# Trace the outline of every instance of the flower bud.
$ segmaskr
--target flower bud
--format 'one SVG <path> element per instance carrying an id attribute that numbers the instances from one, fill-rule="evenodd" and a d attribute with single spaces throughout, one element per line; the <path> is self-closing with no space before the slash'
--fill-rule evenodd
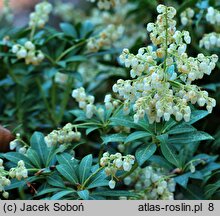
<path id="1" fill-rule="evenodd" d="M 115 187 L 116 182 L 114 180 L 110 180 L 109 183 L 109 185 L 110 189 L 114 189 Z"/>

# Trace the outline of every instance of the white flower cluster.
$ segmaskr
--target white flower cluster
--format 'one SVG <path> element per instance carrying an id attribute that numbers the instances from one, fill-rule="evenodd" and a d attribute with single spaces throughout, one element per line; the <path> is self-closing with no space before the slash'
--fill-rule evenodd
<path id="1" fill-rule="evenodd" d="M 220 11 L 216 9 L 212 8 L 214 7 L 209 7 L 207 10 L 206 19 L 208 22 L 214 25 L 220 25 Z"/>
<path id="2" fill-rule="evenodd" d="M 176 23 L 173 19 L 177 11 L 172 7 L 167 7 L 163 5 L 159 5 L 157 9 L 159 13 L 156 23 L 149 23 L 146 28 L 150 32 L 150 37 L 156 50 L 151 46 L 140 48 L 137 55 L 131 54 L 128 49 L 124 49 L 120 56 L 120 60 L 126 67 L 131 68 L 130 74 L 133 80 L 119 80 L 113 86 L 113 91 L 119 94 L 120 97 L 124 99 L 124 113 L 129 115 L 131 106 L 134 112 L 134 121 L 137 122 L 146 114 L 150 123 L 159 122 L 162 120 L 169 121 L 172 114 L 178 122 L 184 119 L 186 122 L 190 120 L 191 112 L 189 103 L 195 104 L 196 102 L 200 106 L 206 105 L 207 110 L 211 112 L 213 107 L 216 105 L 216 101 L 208 96 L 207 91 L 201 91 L 199 87 L 195 85 L 191 85 L 191 82 L 197 79 L 201 79 L 205 74 L 209 75 L 214 68 L 218 58 L 216 54 L 206 58 L 203 54 L 199 54 L 196 58 L 190 57 L 185 53 L 188 44 L 192 41 L 187 31 L 177 31 L 175 27 Z"/>
<path id="3" fill-rule="evenodd" d="M 18 160 L 17 167 L 13 168 L 12 167 L 9 171 L 9 176 L 12 178 L 18 178 L 16 179 L 21 180 L 23 178 L 27 178 L 28 176 L 28 171 L 25 166 L 25 164 L 23 160 L 20 160 L 19 162 Z"/>
<path id="4" fill-rule="evenodd" d="M 101 49 L 101 48 L 106 46 L 110 46 L 123 35 L 124 29 L 124 27 L 122 26 L 116 26 L 112 24 L 109 25 L 95 37 L 91 37 L 88 42 L 87 44 L 87 48 L 89 52 L 96 52 Z"/>
<path id="5" fill-rule="evenodd" d="M 119 100 L 113 99 L 111 94 L 107 94 L 104 99 L 105 106 L 107 110 L 111 110 L 116 108 L 116 106 L 117 108 L 119 104 Z"/>
<path id="6" fill-rule="evenodd" d="M 12 50 L 13 53 L 16 54 L 17 58 L 20 59 L 25 59 L 25 63 L 28 64 L 38 65 L 39 64 L 43 61 L 44 57 L 45 57 L 41 50 L 36 50 L 36 48 L 34 44 L 30 41 L 27 41 L 23 46 L 19 44 L 17 44 L 13 45 Z"/>
<path id="7" fill-rule="evenodd" d="M 25 154 L 27 150 L 27 149 L 22 140 L 19 133 L 16 134 L 16 139 L 12 140 L 9 145 L 10 149 L 11 150 L 17 149 L 16 150 L 16 151 L 22 154 Z"/>
<path id="8" fill-rule="evenodd" d="M 104 107 L 94 105 L 95 97 L 91 95 L 87 95 L 84 88 L 83 87 L 79 87 L 81 88 L 75 89 L 72 92 L 72 97 L 76 99 L 76 100 L 79 104 L 79 108 L 80 108 L 85 111 L 86 117 L 90 119 L 91 118 L 92 118 L 94 114 L 103 120 L 105 111 Z M 112 98 L 112 97 L 109 93 L 107 96 L 106 94 L 104 101 L 106 110 L 110 110 L 112 111 L 118 107 L 120 101 Z"/>
<path id="9" fill-rule="evenodd" d="M 193 9 L 191 8 L 187 8 L 187 9 L 183 11 L 180 15 L 181 22 L 183 26 L 185 26 L 192 23 L 192 18 L 194 17 L 195 13 Z"/>
<path id="10" fill-rule="evenodd" d="M 139 168 L 135 170 L 132 174 L 124 179 L 125 186 L 126 185 L 131 186 L 135 188 L 135 192 L 138 193 L 141 198 L 141 199 L 150 200 L 173 200 L 174 198 L 175 184 L 176 186 L 174 179 L 170 178 L 167 178 L 164 172 L 161 168 L 155 168 L 151 166 L 149 166 L 143 169 Z"/>
<path id="11" fill-rule="evenodd" d="M 123 157 L 121 153 L 111 154 L 111 155 L 107 152 L 105 152 L 100 160 L 100 165 L 101 167 L 105 167 L 105 172 L 107 176 L 111 176 L 111 180 L 109 182 L 109 187 L 112 189 L 114 189 L 116 183 L 114 179 L 115 176 L 117 171 L 119 170 L 123 170 L 127 172 L 128 172 L 131 170 L 133 163 L 134 165 L 135 157 L 132 155 L 128 155 L 124 156 Z"/>
<path id="12" fill-rule="evenodd" d="M 52 6 L 49 2 L 45 2 L 45 1 L 40 3 L 35 6 L 35 12 L 33 12 L 30 14 L 30 18 L 29 25 L 31 28 L 35 27 L 39 28 L 43 28 L 48 20 L 49 19 L 49 15 L 52 10 Z"/>
<path id="13" fill-rule="evenodd" d="M 3 192 L 2 195 L 6 200 L 9 196 L 9 193 L 4 190 L 4 187 L 10 185 L 11 183 L 11 182 L 7 177 L 7 170 L 6 172 L 3 165 L 3 161 L 4 160 L 0 159 L 0 192 Z"/>
<path id="14" fill-rule="evenodd" d="M 79 104 L 79 108 L 83 109 L 86 113 L 87 118 L 92 118 L 93 115 L 95 111 L 95 104 L 94 106 L 95 97 L 91 95 L 87 96 L 84 88 L 82 87 L 79 88 L 72 91 L 72 97 L 76 99 L 76 100 Z"/>
<path id="15" fill-rule="evenodd" d="M 206 47 L 204 48 L 208 50 L 211 49 L 216 48 L 220 48 L 220 34 L 218 33 L 212 32 L 214 33 L 205 34 L 201 40 L 200 41 L 200 47 Z"/>
<path id="16" fill-rule="evenodd" d="M 70 123 L 67 123 L 63 128 L 58 130 L 54 130 L 44 138 L 45 141 L 48 147 L 54 146 L 58 144 L 58 143 L 61 144 L 69 143 L 73 141 L 79 141 L 81 138 L 81 133 L 77 131 L 72 131 L 72 130 L 74 126 Z"/>
<path id="17" fill-rule="evenodd" d="M 116 7 L 118 5 L 124 4 L 128 1 L 126 0 L 86 0 L 91 2 L 93 3 L 97 1 L 98 2 L 97 4 L 99 8 L 99 9 L 103 9 L 108 10 L 113 7 Z"/>

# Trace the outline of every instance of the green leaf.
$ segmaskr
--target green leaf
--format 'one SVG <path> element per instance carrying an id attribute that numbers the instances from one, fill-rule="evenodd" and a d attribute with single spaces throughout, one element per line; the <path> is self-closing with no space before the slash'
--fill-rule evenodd
<path id="1" fill-rule="evenodd" d="M 204 196 L 203 189 L 202 187 L 198 186 L 195 184 L 191 184 L 184 188 L 185 191 L 184 196 L 185 197 L 187 198 L 185 199 L 192 200 L 204 200 Z"/>
<path id="2" fill-rule="evenodd" d="M 92 132 L 99 128 L 98 126 L 92 126 L 94 127 L 90 127 L 86 129 L 86 135 L 88 135 Z"/>
<path id="3" fill-rule="evenodd" d="M 103 136 L 101 137 L 104 143 L 106 144 L 110 142 L 124 142 L 127 136 L 127 134 L 121 134 L 117 133 L 119 134 L 114 134 Z"/>
<path id="4" fill-rule="evenodd" d="M 70 190 L 63 190 L 53 195 L 50 199 L 51 200 L 58 200 L 62 198 L 67 195 L 76 193 L 76 191 L 71 189 L 72 190 L 68 189 Z"/>
<path id="5" fill-rule="evenodd" d="M 77 177 L 74 169 L 72 169 L 65 164 L 61 164 L 61 165 L 56 166 L 57 171 L 65 178 L 69 181 L 74 184 L 77 184 L 78 183 L 78 179 Z"/>
<path id="6" fill-rule="evenodd" d="M 82 159 L 79 166 L 79 179 L 81 184 L 84 183 L 84 182 L 89 176 L 91 170 L 92 164 L 92 159 L 93 159 L 91 154 L 87 156 Z"/>
<path id="7" fill-rule="evenodd" d="M 162 157 L 158 155 L 153 155 L 153 156 L 149 158 L 149 162 L 150 161 L 154 164 L 156 164 L 160 166 L 165 168 L 165 169 L 169 170 L 173 169 L 173 165 L 167 161 L 167 160 Z"/>
<path id="8" fill-rule="evenodd" d="M 118 197 L 123 196 L 132 197 L 137 196 L 133 193 L 128 191 L 120 190 L 99 190 L 101 191 L 96 191 L 92 193 L 92 195 L 96 195 L 96 196 L 98 195 L 110 197 Z"/>
<path id="9" fill-rule="evenodd" d="M 212 197 L 215 193 L 216 191 L 220 189 L 220 180 L 218 180 L 218 181 L 212 184 L 209 184 L 205 186 L 205 197 L 208 199 L 212 198 Z"/>
<path id="10" fill-rule="evenodd" d="M 51 193 L 56 192 L 63 190 L 62 188 L 48 188 L 44 189 L 38 192 L 34 197 L 36 197 L 44 195 Z"/>
<path id="11" fill-rule="evenodd" d="M 81 110 L 77 109 L 73 109 L 75 110 L 71 110 L 68 112 L 72 114 L 76 117 L 81 116 L 81 115 L 85 116 L 85 112 Z"/>
<path id="12" fill-rule="evenodd" d="M 169 142 L 168 144 L 168 136 L 162 135 L 157 137 L 160 141 L 160 145 L 163 156 L 171 163 L 177 167 L 181 168 L 180 162 L 178 156 L 175 151 L 173 147 Z"/>
<path id="13" fill-rule="evenodd" d="M 56 156 L 56 157 L 58 161 L 59 164 L 64 164 L 70 168 L 68 169 L 76 169 L 77 165 L 77 163 L 75 159 L 73 160 L 72 161 L 72 156 L 70 154 L 66 153 L 63 153 Z"/>
<path id="14" fill-rule="evenodd" d="M 189 171 L 188 173 L 186 173 L 182 175 L 175 177 L 174 179 L 176 182 L 177 183 L 183 187 L 184 188 L 186 188 L 189 180 L 189 178 L 191 174 Z"/>
<path id="15" fill-rule="evenodd" d="M 39 156 L 36 151 L 30 148 L 27 150 L 27 154 L 28 158 L 30 158 L 33 165 L 34 163 L 35 167 L 36 168 L 43 168 L 42 165 L 41 160 Z"/>
<path id="16" fill-rule="evenodd" d="M 17 152 L 7 152 L 9 153 L 5 153 L 4 156 L 6 159 L 16 164 L 21 160 L 23 160 L 25 164 L 25 167 L 28 168 L 34 168 L 34 167 L 29 158 L 24 155 Z"/>
<path id="17" fill-rule="evenodd" d="M 137 126 L 132 119 L 125 118 L 123 117 L 124 118 L 117 117 L 113 117 L 109 120 L 111 120 L 111 125 L 121 126 L 133 128 L 137 127 Z"/>
<path id="18" fill-rule="evenodd" d="M 11 184 L 8 186 L 4 187 L 5 190 L 11 190 L 16 188 L 25 187 L 26 183 L 26 181 L 29 179 L 18 181 L 20 180 L 15 179 L 11 179 Z"/>
<path id="19" fill-rule="evenodd" d="M 126 138 L 125 143 L 131 142 L 135 140 L 137 140 L 143 138 L 149 137 L 152 135 L 150 133 L 143 131 L 137 131 L 132 133 Z"/>
<path id="20" fill-rule="evenodd" d="M 64 188 L 65 186 L 63 182 L 63 179 L 56 173 L 54 174 L 53 175 L 48 177 L 47 180 L 48 184 L 55 187 L 59 187 Z"/>
<path id="21" fill-rule="evenodd" d="M 51 161 L 55 158 L 56 154 L 63 152 L 67 147 L 68 146 L 61 145 L 57 148 L 56 146 L 51 146 L 53 147 L 48 148 L 48 155 L 46 161 L 46 167 L 53 165 L 51 163 Z"/>
<path id="22" fill-rule="evenodd" d="M 206 164 L 216 161 L 216 160 L 218 157 L 218 155 L 210 155 L 202 153 L 203 154 L 199 154 L 193 157 L 193 160 L 197 160 L 193 163 L 195 166 L 201 163 L 204 163 L 205 161 Z"/>
<path id="23" fill-rule="evenodd" d="M 85 56 L 79 55 L 75 55 L 77 56 L 72 56 L 66 59 L 65 58 L 65 62 L 69 63 L 70 62 L 80 62 L 87 61 L 87 58 Z"/>
<path id="24" fill-rule="evenodd" d="M 200 110 L 196 110 L 194 111 L 193 111 L 191 115 L 191 119 L 188 123 L 188 124 L 192 124 L 207 116 L 209 114 L 208 111 Z"/>
<path id="25" fill-rule="evenodd" d="M 161 131 L 163 132 L 161 133 L 165 133 L 171 129 L 169 128 L 171 128 L 177 124 L 178 123 L 171 118 L 168 122 L 166 122 Z"/>
<path id="26" fill-rule="evenodd" d="M 71 37 L 77 38 L 77 32 L 73 25 L 72 25 L 68 23 L 61 23 L 60 26 L 61 30 L 68 36 L 73 36 Z"/>
<path id="27" fill-rule="evenodd" d="M 194 131 L 196 132 L 185 133 L 173 136 L 169 139 L 169 143 L 174 144 L 183 144 L 188 143 L 197 142 L 205 140 L 213 140 L 214 138 L 210 135 L 209 134 L 202 131 Z"/>
<path id="28" fill-rule="evenodd" d="M 89 34 L 91 33 L 94 27 L 92 22 L 88 20 L 83 23 L 82 24 L 80 30 L 80 38 L 84 38 Z"/>
<path id="29" fill-rule="evenodd" d="M 4 186 L 6 187 L 3 189 L 7 190 L 11 190 L 17 188 L 24 188 L 26 186 L 27 188 L 27 182 L 29 182 L 30 183 L 44 178 L 45 177 L 33 176 L 20 181 L 16 179 L 11 179 L 11 184 L 8 186 Z"/>
<path id="30" fill-rule="evenodd" d="M 211 174 L 211 172 L 215 170 L 220 169 L 220 164 L 218 163 L 213 162 L 209 163 L 206 167 L 199 171 L 205 176 L 206 176 L 210 174 Z"/>
<path id="31" fill-rule="evenodd" d="M 203 174 L 199 171 L 195 171 L 197 172 L 191 173 L 189 177 L 193 179 L 196 179 L 203 180 L 204 178 Z"/>
<path id="32" fill-rule="evenodd" d="M 83 190 L 81 191 L 77 191 L 77 193 L 81 199 L 86 200 L 90 199 L 89 198 L 89 191 L 87 190 Z"/>
<path id="33" fill-rule="evenodd" d="M 179 124 L 171 129 L 171 131 L 170 129 L 167 133 L 172 135 L 173 134 L 179 134 L 193 132 L 197 130 L 197 129 L 190 125 L 185 123 L 181 123 L 183 124 Z"/>
<path id="34" fill-rule="evenodd" d="M 39 156 L 39 159 L 40 157 L 42 163 L 45 165 L 47 156 L 48 154 L 48 148 L 44 140 L 44 136 L 43 134 L 39 132 L 35 132 L 32 136 L 30 140 L 31 148 L 36 151 Z"/>
<path id="35" fill-rule="evenodd" d="M 87 187 L 85 188 L 90 189 L 104 186 L 108 186 L 109 181 L 107 180 L 106 179 L 107 176 L 106 175 L 104 171 L 103 170 L 101 171 L 94 176 L 90 181 Z"/>
<path id="36" fill-rule="evenodd" d="M 139 166 L 143 165 L 144 163 L 145 162 L 154 154 L 157 148 L 156 144 L 152 143 L 148 144 L 144 144 L 139 147 L 136 152 L 135 155 L 138 162 Z"/>

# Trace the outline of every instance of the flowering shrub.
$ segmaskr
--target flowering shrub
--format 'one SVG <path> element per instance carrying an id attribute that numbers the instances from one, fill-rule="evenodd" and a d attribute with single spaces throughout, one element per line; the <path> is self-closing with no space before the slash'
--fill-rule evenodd
<path id="1" fill-rule="evenodd" d="M 72 4 L 58 1 L 53 5 L 45 1 L 38 3 L 30 16 L 27 25 L 16 29 L 4 27 L 5 20 L 1 19 L 3 27 L 0 32 L 0 62 L 2 71 L 0 75 L 0 93 L 2 97 L 0 102 L 1 124 L 11 129 L 12 133 L 0 127 L 0 144 L 6 146 L 0 155 L 0 195 L 5 199 L 82 199 L 86 200 L 115 199 L 151 199 L 158 200 L 187 199 L 219 199 L 219 134 L 212 130 L 208 119 L 217 120 L 218 116 L 215 111 L 219 105 L 218 84 L 214 75 L 219 68 L 218 56 L 219 52 L 218 5 L 205 1 L 195 4 L 194 0 L 186 4 L 178 5 L 171 1 L 167 7 L 154 1 L 90 0 L 91 4 L 86 1 L 82 2 L 95 7 L 89 12 Z M 50 16 L 64 20 L 55 27 L 50 24 Z M 5 1 L 4 13 L 11 14 L 10 1 Z M 215 32 L 204 32 L 205 27 L 214 24 Z M 146 8 L 153 9 L 152 14 L 146 15 Z M 194 24 L 201 28 L 198 34 L 194 34 L 200 28 L 193 29 Z M 12 25 L 11 19 L 7 18 L 8 25 Z M 158 13 L 156 19 L 150 15 Z M 208 130 L 212 136 L 202 130 Z M 145 24 L 147 33 L 143 31 Z"/>

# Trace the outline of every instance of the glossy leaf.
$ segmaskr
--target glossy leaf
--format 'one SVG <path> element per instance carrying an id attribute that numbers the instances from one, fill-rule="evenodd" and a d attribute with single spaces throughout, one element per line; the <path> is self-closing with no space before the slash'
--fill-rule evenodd
<path id="1" fill-rule="evenodd" d="M 142 138 L 151 137 L 151 134 L 147 132 L 143 131 L 136 131 L 132 133 L 126 138 L 125 143 L 131 142 Z"/>
<path id="2" fill-rule="evenodd" d="M 80 183 L 83 183 L 89 176 L 91 170 L 92 164 L 92 156 L 91 154 L 87 156 L 82 159 L 79 165 L 79 177 Z"/>
<path id="3" fill-rule="evenodd" d="M 154 154 L 157 148 L 156 144 L 152 143 L 148 144 L 144 144 L 140 146 L 137 150 L 135 154 L 136 159 L 138 162 L 139 166 L 143 165 L 144 163 L 145 162 Z"/>

